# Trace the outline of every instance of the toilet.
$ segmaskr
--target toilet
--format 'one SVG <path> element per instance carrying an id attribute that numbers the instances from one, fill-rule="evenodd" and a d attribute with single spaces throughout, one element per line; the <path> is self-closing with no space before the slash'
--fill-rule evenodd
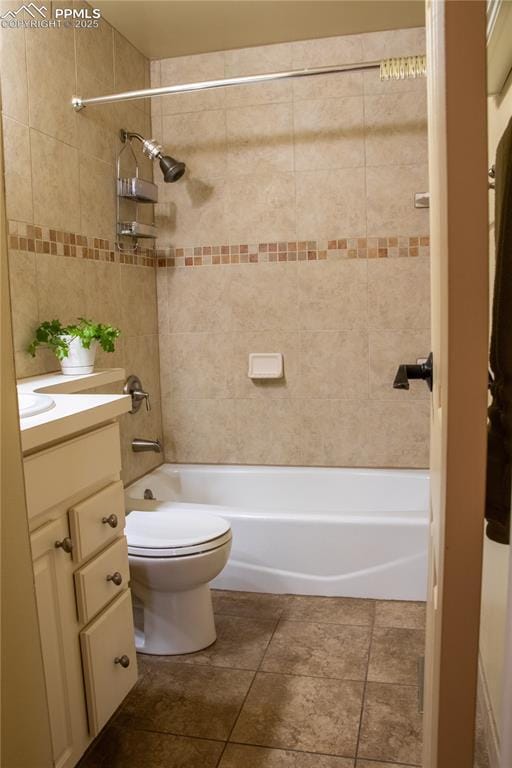
<path id="1" fill-rule="evenodd" d="M 146 654 L 165 655 L 193 653 L 210 645 L 217 639 L 209 583 L 221 572 L 227 563 L 231 548 L 232 535 L 229 523 L 221 517 L 205 512 L 191 510 L 185 506 L 174 503 L 158 502 L 158 506 L 150 511 L 133 509 L 126 517 L 126 528 L 132 592 L 135 598 L 134 605 L 137 650 Z"/>

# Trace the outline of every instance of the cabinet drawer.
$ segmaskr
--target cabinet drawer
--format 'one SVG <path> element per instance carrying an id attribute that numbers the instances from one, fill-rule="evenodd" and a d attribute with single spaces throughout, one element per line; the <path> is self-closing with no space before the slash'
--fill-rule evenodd
<path id="1" fill-rule="evenodd" d="M 87 623 L 106 605 L 110 602 L 120 593 L 127 588 L 129 581 L 128 555 L 126 539 L 123 535 L 90 562 L 74 574 L 79 618 L 82 623 Z"/>
<path id="2" fill-rule="evenodd" d="M 121 480 L 113 483 L 69 509 L 68 513 L 73 544 L 73 556 L 76 562 L 81 562 L 119 536 L 124 530 L 125 519 L 123 486 Z M 111 517 L 111 522 L 106 521 Z"/>
<path id="3" fill-rule="evenodd" d="M 108 478 L 119 473 L 121 468 L 119 429 L 117 422 L 68 441 L 25 458 L 24 467 L 28 517 L 32 518 L 48 509 L 85 490 L 104 478 Z"/>
<path id="4" fill-rule="evenodd" d="M 80 633 L 90 733 L 93 737 L 99 732 L 136 682 L 137 678 L 137 667 L 134 637 L 131 596 L 130 590 L 125 590 L 99 617 Z M 129 666 L 125 668 L 115 660 L 127 656 Z"/>

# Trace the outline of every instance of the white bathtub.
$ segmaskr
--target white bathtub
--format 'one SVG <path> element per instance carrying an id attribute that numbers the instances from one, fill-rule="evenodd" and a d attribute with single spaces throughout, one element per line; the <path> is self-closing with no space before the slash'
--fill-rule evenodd
<path id="1" fill-rule="evenodd" d="M 233 544 L 230 563 L 212 585 L 216 588 L 266 592 L 411 600 L 424 600 L 426 595 L 426 577 L 429 480 L 427 471 L 400 470 L 182 465 L 164 464 L 127 488 L 127 509 L 153 509 L 160 503 L 169 503 L 170 508 L 201 509 L 229 519 L 233 533 Z M 152 490 L 158 502 L 141 502 L 146 488 Z"/>

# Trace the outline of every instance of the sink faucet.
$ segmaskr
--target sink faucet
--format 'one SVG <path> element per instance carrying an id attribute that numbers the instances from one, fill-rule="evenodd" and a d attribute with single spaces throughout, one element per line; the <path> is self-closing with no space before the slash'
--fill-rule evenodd
<path id="1" fill-rule="evenodd" d="M 153 451 L 161 454 L 161 444 L 159 440 L 153 440 L 136 438 L 132 440 L 131 447 L 134 452 L 144 452 Z"/>

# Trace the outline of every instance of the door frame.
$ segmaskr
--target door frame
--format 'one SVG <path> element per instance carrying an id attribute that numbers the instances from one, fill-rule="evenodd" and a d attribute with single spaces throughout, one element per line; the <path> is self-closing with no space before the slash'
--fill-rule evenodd
<path id="1" fill-rule="evenodd" d="M 432 513 L 429 561 L 423 765 L 427 768 L 472 768 L 473 763 L 477 678 L 486 457 L 488 336 L 488 216 L 486 60 L 486 8 L 484 0 L 426 0 L 428 73 L 430 212 L 432 267 L 432 333 L 434 356 L 434 387 L 432 401 L 431 437 Z"/>

